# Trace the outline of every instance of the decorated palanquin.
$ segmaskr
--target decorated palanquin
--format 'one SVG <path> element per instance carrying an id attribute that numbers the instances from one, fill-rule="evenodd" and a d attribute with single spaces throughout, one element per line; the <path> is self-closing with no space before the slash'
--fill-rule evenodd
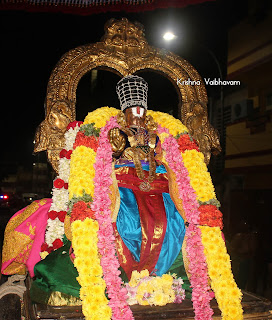
<path id="1" fill-rule="evenodd" d="M 66 100 L 53 101 L 52 94 L 48 102 L 51 107 L 48 117 L 38 131 L 39 145 L 49 149 L 49 158 L 59 174 L 53 182 L 53 198 L 33 202 L 30 206 L 18 212 L 7 225 L 3 250 L 2 273 L 7 275 L 28 273 L 33 280 L 29 291 L 33 302 L 57 306 L 81 306 L 85 319 L 134 319 L 130 305 L 162 306 L 169 304 L 180 304 L 186 298 L 191 298 L 196 319 L 212 319 L 213 311 L 210 302 L 215 297 L 223 319 L 242 319 L 241 293 L 233 278 L 230 260 L 222 234 L 222 214 L 206 164 L 213 144 L 200 139 L 201 125 L 204 133 L 208 128 L 203 101 L 187 102 L 188 112 L 183 114 L 187 127 L 179 120 L 165 113 L 148 110 L 146 83 L 141 77 L 124 75 L 116 87 L 122 110 L 107 107 L 99 108 L 88 114 L 83 122 L 71 121 L 64 134 L 63 125 L 73 113 Z M 53 140 L 50 150 L 50 137 L 43 135 L 43 128 L 51 125 Z M 57 117 L 64 119 L 60 127 L 52 126 Z M 56 105 L 65 107 L 56 118 Z M 63 133 L 63 144 L 56 139 Z M 54 97 L 60 99 L 60 93 Z M 62 63 L 67 63 L 67 56 Z M 194 114 L 200 108 L 201 112 Z"/>

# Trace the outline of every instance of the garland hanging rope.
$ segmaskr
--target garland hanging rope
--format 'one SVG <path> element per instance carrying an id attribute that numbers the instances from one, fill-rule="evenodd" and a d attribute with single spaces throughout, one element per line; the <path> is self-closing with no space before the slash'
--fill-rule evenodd
<path id="1" fill-rule="evenodd" d="M 71 220 L 72 243 L 75 255 L 74 263 L 79 273 L 78 280 L 81 286 L 80 295 L 86 319 L 134 319 L 128 304 L 134 287 L 145 286 L 147 281 L 151 281 L 145 273 L 137 275 L 137 281 L 132 278 L 129 284 L 124 285 L 120 277 L 119 264 L 116 254 L 112 224 L 111 211 L 110 188 L 112 184 L 112 152 L 108 137 L 109 130 L 118 126 L 116 118 L 119 110 L 113 108 L 103 107 L 88 114 L 83 124 L 75 122 L 66 134 L 67 148 L 60 153 L 64 157 L 71 157 L 70 163 L 64 165 L 65 161 L 60 160 L 60 167 L 67 168 L 59 174 L 66 178 L 62 184 L 60 176 L 54 183 L 55 188 L 63 188 L 69 175 L 69 209 L 66 218 Z M 161 141 L 164 152 L 164 157 L 163 161 L 174 173 L 180 199 L 182 203 L 187 227 L 186 232 L 186 251 L 189 264 L 188 270 L 192 289 L 192 300 L 195 313 L 195 319 L 212 319 L 213 311 L 210 306 L 210 300 L 215 296 L 222 314 L 222 319 L 229 319 L 238 320 L 243 318 L 243 311 L 241 305 L 241 292 L 237 287 L 232 274 L 230 261 L 221 232 L 222 226 L 222 213 L 217 209 L 220 205 L 216 198 L 210 175 L 204 162 L 204 158 L 197 145 L 189 134 L 187 129 L 180 121 L 165 113 L 150 111 L 146 113 L 152 116 L 158 124 L 158 135 Z M 160 300 L 152 299 L 151 304 L 161 305 L 170 301 L 176 301 L 172 293 L 168 297 Z M 51 242 L 44 245 L 50 247 L 52 240 L 59 236 L 58 229 L 55 234 L 50 224 L 53 217 L 49 211 L 49 224 Z M 182 283 L 172 278 L 167 278 L 168 283 Z M 52 208 L 55 208 L 58 197 L 53 198 Z M 138 294 L 138 304 L 143 300 Z M 68 200 L 66 195 L 66 206 L 68 206 Z M 108 300 L 104 293 L 106 289 Z M 71 156 L 70 149 L 74 149 Z M 176 299 L 180 303 L 182 298 Z"/>

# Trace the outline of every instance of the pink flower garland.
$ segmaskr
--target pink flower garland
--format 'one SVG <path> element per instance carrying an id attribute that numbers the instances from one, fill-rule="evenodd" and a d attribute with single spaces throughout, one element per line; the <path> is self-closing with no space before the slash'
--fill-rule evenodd
<path id="1" fill-rule="evenodd" d="M 103 270 L 103 276 L 107 286 L 107 292 L 110 299 L 109 304 L 112 310 L 112 320 L 119 320 L 124 319 L 128 320 L 133 319 L 133 314 L 127 302 L 127 291 L 125 287 L 122 287 L 122 281 L 120 277 L 119 278 L 120 272 L 118 269 L 120 265 L 116 255 L 115 242 L 111 218 L 111 211 L 110 209 L 111 201 L 109 197 L 109 189 L 112 182 L 111 176 L 112 170 L 112 151 L 111 146 L 108 140 L 108 131 L 113 128 L 118 126 L 116 119 L 116 117 L 112 117 L 102 129 L 99 138 L 99 145 L 96 156 L 96 162 L 94 166 L 95 171 L 94 184 L 94 200 L 92 206 L 97 220 L 99 224 L 98 239 L 98 249 L 101 256 L 101 266 Z"/>
<path id="2" fill-rule="evenodd" d="M 208 281 L 208 272 L 204 252 L 204 248 L 201 241 L 201 230 L 196 226 L 199 222 L 198 201 L 197 203 L 195 192 L 190 183 L 188 171 L 184 165 L 183 160 L 178 148 L 178 144 L 175 138 L 169 133 L 168 129 L 158 126 L 158 133 L 168 133 L 169 135 L 164 141 L 162 145 L 164 150 L 166 151 L 166 160 L 176 176 L 176 180 L 180 196 L 183 202 L 183 206 L 189 226 L 186 231 L 187 241 L 186 249 L 189 260 L 189 272 L 191 275 L 190 281 L 193 289 L 192 294 L 192 300 L 195 313 L 195 320 L 208 320 L 212 319 L 213 311 L 210 306 L 210 301 L 213 297 Z"/>

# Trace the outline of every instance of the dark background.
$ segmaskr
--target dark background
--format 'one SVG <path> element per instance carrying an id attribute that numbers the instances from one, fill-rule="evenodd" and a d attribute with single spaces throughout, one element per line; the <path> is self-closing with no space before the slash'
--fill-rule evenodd
<path id="1" fill-rule="evenodd" d="M 120 12 L 116 13 L 106 13 L 87 16 L 81 16 L 58 13 L 35 13 L 20 11 L 0 11 L 1 35 L 1 73 L 2 77 L 1 94 L 1 163 L 15 162 L 30 168 L 34 159 L 32 155 L 35 129 L 44 118 L 44 102 L 46 95 L 46 89 L 50 74 L 61 56 L 72 48 L 82 45 L 99 41 L 104 33 L 104 24 L 111 18 L 119 18 L 126 17 L 131 21 L 138 21 L 144 25 L 146 38 L 151 46 L 163 47 L 178 54 L 189 61 L 198 71 L 202 77 L 210 78 L 219 77 L 219 72 L 215 62 L 203 46 L 213 51 L 220 63 L 224 76 L 226 72 L 227 46 L 227 29 L 247 12 L 246 1 L 213 1 L 197 5 L 193 5 L 182 9 L 160 9 L 149 12 L 133 13 Z M 119 77 L 106 71 L 98 73 L 98 81 L 95 90 L 90 90 L 90 74 L 85 75 L 79 83 L 77 94 L 77 120 L 82 120 L 87 113 L 93 108 L 105 105 L 118 107 L 118 101 L 115 92 L 115 85 Z M 149 107 L 157 109 L 174 109 L 174 115 L 177 104 L 177 95 L 173 86 L 165 77 L 146 72 L 141 74 L 149 83 Z M 167 45 L 162 38 L 162 34 L 170 28 L 178 36 L 171 44 Z M 207 88 L 209 95 L 218 95 L 217 88 Z M 5 164 L 5 171 L 1 170 L 1 179 L 10 172 Z"/>

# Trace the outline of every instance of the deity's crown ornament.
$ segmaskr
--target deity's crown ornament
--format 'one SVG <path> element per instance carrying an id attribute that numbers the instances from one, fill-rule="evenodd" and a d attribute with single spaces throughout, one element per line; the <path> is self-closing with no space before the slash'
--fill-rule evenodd
<path id="1" fill-rule="evenodd" d="M 120 103 L 121 110 L 124 111 L 126 108 L 136 106 L 140 106 L 146 109 L 147 109 L 147 99 L 148 85 L 146 81 L 142 78 L 138 76 L 132 75 L 130 75 L 123 78 L 117 83 L 116 90 Z"/>

